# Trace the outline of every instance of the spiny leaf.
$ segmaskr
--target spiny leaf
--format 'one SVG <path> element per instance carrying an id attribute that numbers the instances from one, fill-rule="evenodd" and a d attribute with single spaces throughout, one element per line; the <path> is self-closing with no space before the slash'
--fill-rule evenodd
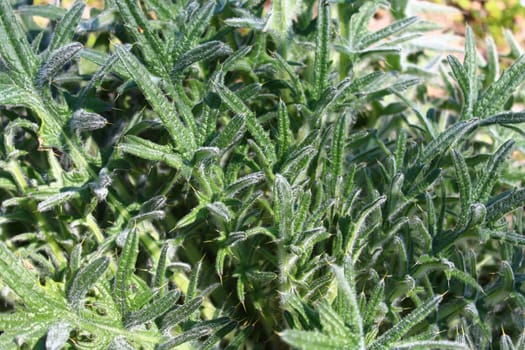
<path id="1" fill-rule="evenodd" d="M 126 315 L 129 308 L 129 302 L 128 298 L 129 292 L 129 285 L 131 281 L 131 277 L 133 274 L 135 269 L 135 265 L 138 253 L 138 232 L 134 229 L 132 229 L 127 232 L 126 240 L 120 256 L 113 288 L 115 300 L 122 315 Z"/>
<path id="2" fill-rule="evenodd" d="M 3 283 L 13 290 L 24 302 L 28 307 L 40 309 L 41 308 L 44 313 L 48 308 L 52 308 L 55 303 L 51 299 L 51 297 L 41 292 L 41 288 L 35 289 L 35 287 L 38 283 L 37 280 L 37 276 L 32 274 L 27 268 L 25 268 L 20 258 L 15 256 L 5 244 L 4 242 L 0 241 L 0 270 Z"/>
<path id="3" fill-rule="evenodd" d="M 177 148 L 182 153 L 190 151 L 195 148 L 194 136 L 188 128 L 184 126 L 178 117 L 175 109 L 172 103 L 168 101 L 159 87 L 155 84 L 146 68 L 138 61 L 136 57 L 132 55 L 122 46 L 116 46 L 116 53 L 128 72 L 133 78 L 143 93 L 155 112 L 158 114 L 171 137 L 175 143 Z"/>
<path id="4" fill-rule="evenodd" d="M 478 98 L 478 85 L 477 62 L 477 51 L 475 45 L 475 41 L 473 32 L 469 25 L 467 26 L 466 35 L 464 64 L 467 81 L 467 88 L 464 92 L 464 96 L 466 104 L 466 107 L 463 113 L 464 115 L 464 119 L 470 119 L 475 116 L 473 114 L 475 104 Z"/>
<path id="5" fill-rule="evenodd" d="M 487 70 L 488 72 L 484 82 L 487 84 L 493 84 L 499 77 L 500 72 L 499 61 L 499 57 L 497 51 L 496 45 L 493 38 L 489 35 L 486 40 L 487 52 Z"/>
<path id="6" fill-rule="evenodd" d="M 317 23 L 316 44 L 314 70 L 314 96 L 315 100 L 319 100 L 327 87 L 328 82 L 329 48 L 330 40 L 329 42 L 330 23 L 329 25 L 330 17 L 330 3 L 326 0 L 320 0 L 318 3 L 318 16 Z"/>
<path id="7" fill-rule="evenodd" d="M 76 28 L 80 20 L 85 7 L 85 3 L 78 1 L 73 4 L 73 5 L 57 24 L 52 37 L 51 42 L 48 48 L 48 54 L 50 54 L 59 48 L 63 47 L 71 41 L 75 33 Z M 51 58 L 49 56 L 47 59 Z"/>
<path id="8" fill-rule="evenodd" d="M 203 300 L 200 296 L 191 300 L 187 301 L 182 305 L 169 312 L 162 320 L 162 327 L 163 333 L 167 334 L 171 329 L 181 322 L 191 317 L 199 308 L 202 304 Z"/>
<path id="9" fill-rule="evenodd" d="M 333 133 L 331 162 L 331 166 L 332 186 L 332 190 L 334 195 L 339 192 L 336 186 L 338 179 L 342 174 L 344 162 L 344 151 L 347 132 L 347 121 L 346 114 L 341 115 L 337 122 Z"/>
<path id="10" fill-rule="evenodd" d="M 132 0 L 117 0 L 115 2 L 119 10 L 119 13 L 126 25 L 126 28 L 138 43 L 139 47 L 144 53 L 146 60 L 152 64 L 158 64 L 160 62 L 166 62 L 162 58 L 163 46 L 159 38 L 156 34 L 140 7 L 139 3 Z"/>
<path id="11" fill-rule="evenodd" d="M 198 286 L 201 276 L 202 270 L 202 260 L 199 260 L 199 262 L 192 269 L 188 286 L 186 294 L 186 298 L 191 299 L 189 300 L 196 298 L 197 294 Z"/>
<path id="12" fill-rule="evenodd" d="M 393 344 L 395 349 L 440 349 L 447 350 L 445 349 L 460 350 L 468 350 L 470 349 L 467 345 L 462 343 L 443 340 L 421 340 L 417 341 L 409 341 L 397 343 Z"/>
<path id="13" fill-rule="evenodd" d="M 88 83 L 82 88 L 78 94 L 77 107 L 84 106 L 86 99 L 91 91 L 92 89 L 96 89 L 100 86 L 105 75 L 110 72 L 114 68 L 115 64 L 118 60 L 117 55 L 113 54 L 107 58 L 107 59 L 98 71 L 93 75 Z"/>
<path id="14" fill-rule="evenodd" d="M 396 170 L 396 172 L 400 173 L 401 172 L 403 168 L 406 150 L 407 134 L 404 130 L 401 130 L 396 141 L 396 146 L 394 155 Z"/>
<path id="15" fill-rule="evenodd" d="M 263 155 L 270 164 L 275 161 L 275 149 L 273 143 L 266 132 L 259 123 L 252 111 L 244 104 L 242 100 L 238 97 L 228 88 L 221 82 L 216 81 L 212 81 L 212 85 L 215 91 L 233 112 L 244 116 L 246 126 L 255 140 L 262 149 Z"/>
<path id="16" fill-rule="evenodd" d="M 430 161 L 440 154 L 455 143 L 459 139 L 464 135 L 472 130 L 479 125 L 479 120 L 470 120 L 468 121 L 460 122 L 453 125 L 445 131 L 441 133 L 438 137 L 433 140 L 428 144 L 424 148 L 418 160 L 419 164 L 424 164 Z"/>
<path id="17" fill-rule="evenodd" d="M 385 286 L 384 280 L 380 280 L 379 282 L 373 290 L 370 297 L 363 315 L 363 321 L 364 327 L 369 328 L 373 325 L 376 316 L 381 302 L 384 296 L 384 292 Z"/>
<path id="18" fill-rule="evenodd" d="M 351 17 L 350 21 L 350 25 L 349 32 L 352 33 L 349 38 L 349 47 L 353 49 L 357 48 L 361 40 L 368 32 L 368 24 L 372 17 L 375 13 L 379 5 L 380 1 L 367 1 L 360 6 L 358 12 Z"/>
<path id="19" fill-rule="evenodd" d="M 75 130 L 84 131 L 91 131 L 99 129 L 104 127 L 108 123 L 106 119 L 102 116 L 96 113 L 88 112 L 82 109 L 79 109 L 73 113 L 72 117 L 70 121 L 70 125 L 71 129 Z"/>
<path id="20" fill-rule="evenodd" d="M 281 174 L 276 174 L 274 188 L 274 208 L 275 222 L 278 224 L 280 235 L 286 242 L 293 234 L 290 230 L 290 222 L 292 218 L 292 207 L 291 203 L 293 196 L 291 187 L 287 180 Z"/>
<path id="21" fill-rule="evenodd" d="M 212 202 L 214 203 L 209 203 L 205 206 L 211 213 L 225 222 L 230 222 L 232 219 L 232 215 L 229 209 L 224 203 L 220 202 Z"/>
<path id="22" fill-rule="evenodd" d="M 478 201 L 485 202 L 492 189 L 498 178 L 497 174 L 504 161 L 505 161 L 514 147 L 515 141 L 511 139 L 502 144 L 498 149 L 490 158 L 485 168 L 484 168 L 481 176 L 477 183 L 473 193 L 474 198 Z"/>
<path id="23" fill-rule="evenodd" d="M 216 145 L 218 147 L 222 150 L 224 150 L 231 146 L 242 137 L 245 129 L 245 122 L 246 116 L 243 114 L 238 114 L 229 121 L 212 142 L 212 145 Z"/>
<path id="24" fill-rule="evenodd" d="M 360 314 L 355 290 L 353 264 L 350 258 L 346 257 L 345 262 L 344 269 L 337 266 L 332 267 L 338 287 L 337 300 L 338 301 L 339 313 L 343 318 L 346 324 L 350 327 L 350 331 L 355 333 L 357 341 L 353 348 L 363 350 L 365 349 L 364 338 L 364 333 L 362 321 L 362 317 Z"/>
<path id="25" fill-rule="evenodd" d="M 118 149 L 123 152 L 128 153 L 141 158 L 156 161 L 163 161 L 168 165 L 176 169 L 182 169 L 184 164 L 181 156 L 173 152 L 172 148 L 169 146 L 157 144 L 145 139 L 133 135 L 129 135 L 124 138 L 122 142 L 118 144 Z"/>
<path id="26" fill-rule="evenodd" d="M 278 150 L 278 158 L 282 159 L 287 152 L 290 144 L 290 123 L 286 106 L 281 99 L 278 106 L 278 134 L 279 136 L 277 148 Z"/>
<path id="27" fill-rule="evenodd" d="M 525 188 L 521 188 L 523 189 L 509 191 L 504 194 L 491 199 L 487 205 L 487 214 L 486 219 L 488 222 L 492 222 L 498 219 L 505 214 L 515 209 L 523 206 L 525 202 Z"/>
<path id="28" fill-rule="evenodd" d="M 328 335 L 315 331 L 306 331 L 290 329 L 280 333 L 281 338 L 287 343 L 296 348 L 303 350 L 315 350 L 324 349 L 329 350 L 352 349 L 365 349 L 363 348 L 355 348 L 359 345 L 350 341 L 352 340 L 346 338 L 334 335 Z"/>
<path id="29" fill-rule="evenodd" d="M 319 314 L 321 324 L 322 328 L 325 333 L 337 336 L 344 337 L 351 337 L 350 333 L 346 327 L 344 321 L 332 308 L 327 301 L 323 300 L 316 305 L 316 310 Z"/>
<path id="30" fill-rule="evenodd" d="M 35 55 L 31 49 L 24 33 L 20 25 L 17 21 L 15 17 L 9 1 L 3 0 L 0 3 L 0 50 L 3 60 L 10 68 L 21 74 L 23 80 L 33 77 L 37 61 Z"/>
<path id="31" fill-rule="evenodd" d="M 185 29 L 182 40 L 176 45 L 172 55 L 174 62 L 178 59 L 178 57 L 189 50 L 197 39 L 199 39 L 203 32 L 205 31 L 212 16 L 215 5 L 215 1 L 207 1 L 189 18 L 187 20 L 188 25 Z"/>
<path id="32" fill-rule="evenodd" d="M 167 241 L 162 246 L 160 255 L 157 264 L 153 281 L 153 287 L 158 288 L 160 297 L 164 296 L 165 284 L 165 277 L 167 266 L 168 252 L 170 245 Z"/>
<path id="33" fill-rule="evenodd" d="M 269 19 L 264 28 L 265 31 L 270 31 L 275 33 L 281 38 L 285 38 L 287 35 L 293 19 L 296 15 L 301 5 L 301 0 L 274 0 L 271 5 L 272 5 Z"/>
<path id="34" fill-rule="evenodd" d="M 99 257 L 87 265 L 76 272 L 67 291 L 67 299 L 74 309 L 78 309 L 82 304 L 83 299 L 89 290 L 99 279 L 105 272 L 109 265 L 109 259 L 106 257 Z"/>
<path id="35" fill-rule="evenodd" d="M 458 83 L 464 99 L 466 103 L 468 97 L 469 85 L 469 81 L 467 73 L 464 67 L 456 56 L 449 55 L 447 58 L 449 64 L 452 70 L 453 75 Z"/>
<path id="36" fill-rule="evenodd" d="M 155 299 L 151 304 L 147 305 L 139 310 L 131 312 L 125 315 L 125 320 L 124 324 L 126 328 L 130 328 L 134 326 L 140 325 L 155 319 L 163 315 L 173 307 L 178 300 L 181 294 L 179 290 L 175 290 L 162 297 Z"/>
<path id="37" fill-rule="evenodd" d="M 263 181 L 265 177 L 263 172 L 255 172 L 257 173 L 252 173 L 242 177 L 237 180 L 233 183 L 227 186 L 224 190 L 224 196 L 233 198 L 235 194 L 236 194 L 250 187 Z"/>
<path id="38" fill-rule="evenodd" d="M 17 12 L 23 15 L 36 16 L 47 18 L 51 20 L 57 20 L 64 16 L 67 10 L 61 7 L 56 6 L 52 5 L 23 5 L 16 8 L 16 12 Z"/>
<path id="39" fill-rule="evenodd" d="M 233 53 L 232 52 L 231 48 L 227 45 L 219 41 L 211 41 L 201 44 L 187 52 L 178 58 L 173 67 L 172 72 L 172 76 L 175 77 L 180 73 L 184 71 L 186 68 L 199 61 L 212 60 L 218 57 L 226 55 Z"/>
<path id="40" fill-rule="evenodd" d="M 408 315 L 406 316 L 391 328 L 374 341 L 370 346 L 370 350 L 378 350 L 387 349 L 400 339 L 415 326 L 424 319 L 432 312 L 435 310 L 443 298 L 440 294 L 426 301 L 420 305 Z"/>
<path id="41" fill-rule="evenodd" d="M 386 38 L 402 31 L 417 21 L 418 21 L 418 17 L 412 16 L 414 17 L 408 17 L 397 21 L 377 31 L 368 34 L 361 38 L 359 45 L 360 48 L 365 48 L 370 46 Z"/>
<path id="42" fill-rule="evenodd" d="M 458 181 L 458 185 L 460 193 L 461 209 L 458 225 L 461 227 L 466 223 L 468 214 L 472 199 L 472 185 L 470 176 L 467 165 L 464 159 L 460 153 L 455 150 L 452 150 L 452 154 L 457 177 Z"/>
<path id="43" fill-rule="evenodd" d="M 502 110 L 505 103 L 509 98 L 510 96 L 523 81 L 525 78 L 525 55 L 521 55 L 507 70 L 505 70 L 499 79 L 494 83 L 481 95 L 476 104 L 474 110 L 474 116 L 481 118 L 485 118 Z"/>
<path id="44" fill-rule="evenodd" d="M 497 114 L 482 120 L 479 123 L 480 126 L 488 126 L 496 124 L 504 125 L 507 124 L 512 124 L 525 123 L 525 112 L 504 112 Z"/>
<path id="45" fill-rule="evenodd" d="M 356 222 L 352 226 L 348 234 L 347 242 L 344 250 L 346 254 L 350 254 L 353 260 L 357 261 L 359 254 L 354 253 L 355 244 L 359 236 L 363 229 L 365 223 L 368 217 L 383 204 L 386 200 L 386 196 L 381 196 L 376 199 L 360 212 L 358 220 L 357 218 Z"/>
<path id="46" fill-rule="evenodd" d="M 192 340 L 201 338 L 208 335 L 212 332 L 212 329 L 208 327 L 201 327 L 197 326 L 181 334 L 174 337 L 168 341 L 157 346 L 156 349 L 159 350 L 167 350 L 176 348 L 179 345 L 188 342 Z"/>
<path id="47" fill-rule="evenodd" d="M 64 191 L 66 192 L 61 192 L 55 195 L 53 195 L 44 200 L 39 203 L 37 208 L 39 212 L 44 212 L 50 210 L 55 207 L 68 201 L 79 196 L 80 195 L 78 191 Z"/>
<path id="48" fill-rule="evenodd" d="M 43 63 L 38 72 L 36 82 L 37 87 L 42 88 L 44 84 L 52 80 L 61 69 L 63 69 L 64 65 L 74 58 L 80 51 L 83 47 L 82 43 L 73 42 L 56 49 L 50 53 L 46 61 Z"/>
<path id="49" fill-rule="evenodd" d="M 277 53 L 275 53 L 274 56 L 278 65 L 287 73 L 291 81 L 294 88 L 294 92 L 298 95 L 299 101 L 301 104 L 306 105 L 306 98 L 303 86 L 301 81 L 299 77 L 296 73 L 284 58 Z"/>

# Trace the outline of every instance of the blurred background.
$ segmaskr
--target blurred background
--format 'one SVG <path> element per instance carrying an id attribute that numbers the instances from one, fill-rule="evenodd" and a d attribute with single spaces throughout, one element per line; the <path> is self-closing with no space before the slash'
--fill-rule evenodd
<path id="1" fill-rule="evenodd" d="M 456 33 L 461 34 L 464 32 L 464 23 L 469 23 L 479 37 L 485 37 L 488 32 L 493 36 L 498 46 L 505 46 L 503 29 L 511 29 L 520 44 L 525 44 L 525 0 L 487 0 L 481 1 L 459 0 L 448 1 L 440 0 L 433 0 L 432 2 L 444 5 L 454 6 L 461 11 L 461 16 L 449 20 L 448 25 L 455 30 Z"/>

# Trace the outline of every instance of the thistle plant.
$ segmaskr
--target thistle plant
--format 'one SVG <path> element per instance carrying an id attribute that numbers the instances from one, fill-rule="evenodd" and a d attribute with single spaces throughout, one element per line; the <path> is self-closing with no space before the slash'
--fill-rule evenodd
<path id="1" fill-rule="evenodd" d="M 34 348 L 59 349 L 268 349 L 521 349 L 524 345 L 523 244 L 523 210 L 525 192 L 517 163 L 523 155 L 521 102 L 525 57 L 509 35 L 508 69 L 500 71 L 500 55 L 489 37 L 485 58 L 476 50 L 476 39 L 468 27 L 462 56 L 444 56 L 443 45 L 421 44 L 436 25 L 412 15 L 415 8 L 430 5 L 406 1 L 272 1 L 269 7 L 259 1 L 106 1 L 104 10 L 91 9 L 87 18 L 85 4 L 77 1 L 67 9 L 53 5 L 26 5 L 0 0 L 0 118 L 4 132 L 0 137 L 0 283 L 3 301 L 0 313 L 0 349 Z M 391 14 L 392 23 L 372 31 L 368 24 L 380 9 Z M 428 93 L 430 88 L 444 91 L 438 98 Z"/>

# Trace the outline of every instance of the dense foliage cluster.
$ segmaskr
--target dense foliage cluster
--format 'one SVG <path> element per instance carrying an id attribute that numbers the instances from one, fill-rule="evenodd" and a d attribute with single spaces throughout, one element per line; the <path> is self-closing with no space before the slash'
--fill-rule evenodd
<path id="1" fill-rule="evenodd" d="M 0 349 L 221 349 L 525 349 L 524 237 L 522 171 L 524 148 L 519 88 L 525 77 L 525 57 L 511 39 L 510 68 L 500 73 L 500 58 L 490 38 L 486 58 L 477 53 L 473 32 L 468 28 L 463 58 L 442 55 L 450 36 L 435 33 L 435 24 L 406 15 L 426 3 L 407 1 L 221 0 L 217 1 L 107 0 L 103 11 L 93 10 L 87 18 L 85 4 L 77 1 L 68 10 L 52 5 L 22 5 L 0 0 L 0 204 Z M 368 25 L 381 7 L 392 14 L 392 23 L 372 31 Z"/>

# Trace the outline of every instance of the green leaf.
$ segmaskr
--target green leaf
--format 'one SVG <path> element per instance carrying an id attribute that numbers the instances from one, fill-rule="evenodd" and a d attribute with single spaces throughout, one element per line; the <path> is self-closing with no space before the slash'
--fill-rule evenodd
<path id="1" fill-rule="evenodd" d="M 481 176 L 478 180 L 475 188 L 473 192 L 473 196 L 477 202 L 485 202 L 490 194 L 494 185 L 498 179 L 498 173 L 505 160 L 507 159 L 515 145 L 515 141 L 511 139 L 502 144 L 498 149 L 490 158 L 483 170 Z"/>
<path id="2" fill-rule="evenodd" d="M 131 282 L 131 278 L 134 272 L 138 253 L 138 234 L 135 229 L 131 229 L 127 233 L 126 239 L 119 260 L 115 279 L 113 287 L 114 298 L 122 315 L 127 315 L 129 308 L 129 285 Z"/>
<path id="3" fill-rule="evenodd" d="M 81 307 L 84 298 L 91 287 L 97 282 L 107 269 L 110 261 L 107 257 L 99 257 L 87 265 L 76 272 L 67 290 L 67 296 L 68 302 L 72 305 L 73 309 L 77 309 Z"/>
<path id="4" fill-rule="evenodd" d="M 163 50 L 163 44 L 150 24 L 150 23 L 144 14 L 138 2 L 131 0 L 116 0 L 115 3 L 118 8 L 118 12 L 126 25 L 126 29 L 133 37 L 144 54 L 145 59 L 152 66 L 162 66 L 158 64 L 165 61 L 162 56 Z M 133 72 L 129 73 L 133 76 Z"/>
<path id="5" fill-rule="evenodd" d="M 216 145 L 218 147 L 222 150 L 229 148 L 243 136 L 245 128 L 245 122 L 246 116 L 243 114 L 238 114 L 229 121 L 220 132 L 217 136 L 212 142 L 212 145 Z"/>
<path id="6" fill-rule="evenodd" d="M 66 192 L 61 192 L 55 195 L 50 196 L 46 199 L 39 203 L 37 208 L 39 212 L 44 212 L 52 209 L 57 206 L 62 204 L 74 198 L 78 198 L 81 194 L 77 191 L 64 191 Z"/>
<path id="7" fill-rule="evenodd" d="M 357 261 L 359 254 L 354 251 L 355 245 L 360 235 L 364 228 L 367 219 L 374 211 L 379 209 L 382 204 L 386 202 L 387 196 L 380 196 L 371 203 L 364 208 L 360 213 L 358 219 L 352 225 L 347 235 L 347 240 L 344 249 L 345 254 L 351 254 L 353 261 Z"/>
<path id="8" fill-rule="evenodd" d="M 337 291 L 337 300 L 339 309 L 338 313 L 342 316 L 346 324 L 350 327 L 350 331 L 356 335 L 356 342 L 353 349 L 365 350 L 364 337 L 364 332 L 363 328 L 362 317 L 359 310 L 355 288 L 353 265 L 351 259 L 347 257 L 345 261 L 344 269 L 337 266 L 332 267 L 338 287 Z"/>
<path id="9" fill-rule="evenodd" d="M 487 74 L 485 78 L 485 83 L 491 85 L 498 79 L 500 74 L 499 57 L 494 39 L 489 35 L 486 40 L 487 54 L 488 61 L 487 64 Z"/>
<path id="10" fill-rule="evenodd" d="M 198 285 L 200 280 L 202 271 L 201 272 L 202 266 L 202 260 L 199 260 L 199 262 L 192 269 L 186 295 L 186 298 L 190 300 L 196 298 L 198 289 Z"/>
<path id="11" fill-rule="evenodd" d="M 78 109 L 80 110 L 75 111 L 72 116 L 69 123 L 71 129 L 81 131 L 91 131 L 99 129 L 105 127 L 108 123 L 106 119 L 102 116 L 96 113 L 88 112 L 82 109 Z"/>
<path id="12" fill-rule="evenodd" d="M 213 12 L 215 5 L 216 5 L 214 1 L 206 1 L 199 9 L 192 12 L 186 21 L 187 26 L 184 31 L 182 39 L 176 44 L 172 57 L 174 62 L 183 54 L 188 51 L 201 36 L 204 31 L 208 28 Z"/>
<path id="13" fill-rule="evenodd" d="M 363 324 L 366 329 L 369 329 L 373 324 L 384 296 L 385 286 L 384 280 L 380 280 L 379 282 L 373 290 L 370 297 L 365 309 L 363 316 Z"/>
<path id="14" fill-rule="evenodd" d="M 270 164 L 274 162 L 276 157 L 274 145 L 268 134 L 259 123 L 254 114 L 244 103 L 243 101 L 221 82 L 215 80 L 211 82 L 215 91 L 233 112 L 239 115 L 243 115 L 245 119 L 245 124 L 248 130 L 262 150 L 264 156 Z"/>
<path id="15" fill-rule="evenodd" d="M 101 84 L 106 74 L 110 72 L 116 65 L 118 59 L 117 55 L 113 54 L 113 55 L 109 56 L 106 61 L 102 64 L 101 68 L 93 75 L 88 83 L 82 88 L 78 94 L 77 107 L 82 107 L 85 103 L 88 96 L 92 89 L 98 88 Z"/>
<path id="16" fill-rule="evenodd" d="M 124 138 L 122 142 L 118 144 L 118 150 L 145 159 L 155 161 L 161 161 L 176 169 L 181 169 L 184 165 L 183 160 L 180 155 L 175 153 L 170 146 L 157 144 L 145 139 L 133 135 L 129 135 Z"/>
<path id="17" fill-rule="evenodd" d="M 394 344 L 394 349 L 441 349 L 445 350 L 449 349 L 456 350 L 467 350 L 471 349 L 467 345 L 462 343 L 443 340 L 418 340 L 414 341 L 410 341 L 402 342 Z"/>
<path id="18" fill-rule="evenodd" d="M 332 178 L 332 193 L 336 196 L 339 192 L 337 185 L 338 181 L 341 176 L 343 171 L 344 160 L 345 152 L 344 154 L 347 132 L 347 121 L 346 114 L 342 114 L 338 119 L 333 132 L 333 136 L 331 150 L 332 150 L 331 159 L 331 167 L 330 171 Z"/>
<path id="19" fill-rule="evenodd" d="M 36 84 L 38 88 L 43 88 L 45 84 L 51 81 L 58 73 L 64 66 L 67 63 L 73 59 L 82 50 L 83 46 L 82 44 L 77 42 L 73 42 L 56 49 L 50 53 L 48 58 L 41 66 L 38 71 L 36 80 Z"/>
<path id="20" fill-rule="evenodd" d="M 429 162 L 437 156 L 443 153 L 464 135 L 471 131 L 478 126 L 479 122 L 478 120 L 470 120 L 457 123 L 453 125 L 446 130 L 440 134 L 433 140 L 424 147 L 418 161 L 419 164 L 425 164 Z"/>
<path id="21" fill-rule="evenodd" d="M 327 301 L 323 300 L 316 305 L 316 310 L 319 314 L 321 324 L 323 332 L 331 335 L 343 338 L 347 337 L 352 339 L 352 336 L 346 327 L 343 319 L 332 308 Z M 352 341 L 357 344 L 357 339 Z"/>
<path id="22" fill-rule="evenodd" d="M 389 25 L 377 31 L 368 34 L 364 36 L 360 39 L 359 46 L 361 48 L 365 48 L 370 46 L 384 39 L 401 32 L 419 20 L 418 17 L 412 16 L 414 17 L 409 17 L 396 21 Z"/>
<path id="23" fill-rule="evenodd" d="M 490 199 L 486 206 L 487 210 L 486 218 L 487 222 L 493 222 L 501 217 L 505 214 L 513 210 L 523 206 L 525 202 L 525 188 L 520 189 L 508 191 L 501 195 L 499 195 Z"/>
<path id="24" fill-rule="evenodd" d="M 208 327 L 201 327 L 197 326 L 175 337 L 164 343 L 163 343 L 156 347 L 157 350 L 168 350 L 176 348 L 178 345 L 194 340 L 201 338 L 210 334 L 213 330 Z"/>
<path id="25" fill-rule="evenodd" d="M 284 103 L 281 99 L 278 106 L 278 134 L 279 136 L 277 145 L 278 153 L 278 158 L 282 159 L 287 152 L 290 144 L 290 123 L 286 105 Z"/>
<path id="26" fill-rule="evenodd" d="M 153 287 L 159 289 L 159 295 L 162 297 L 166 288 L 165 283 L 165 276 L 167 267 L 168 253 L 170 246 L 169 242 L 165 242 L 162 247 L 155 272 L 153 280 Z"/>
<path id="27" fill-rule="evenodd" d="M 278 224 L 280 236 L 283 240 L 283 242 L 288 242 L 293 235 L 295 233 L 291 231 L 291 221 L 293 217 L 292 212 L 292 207 L 293 195 L 291 186 L 285 178 L 281 174 L 276 174 L 274 186 L 274 208 L 275 222 Z"/>
<path id="28" fill-rule="evenodd" d="M 37 6 L 33 5 L 23 5 L 16 8 L 16 12 L 22 15 L 33 16 L 38 16 L 50 19 L 51 20 L 57 20 L 64 16 L 67 11 L 64 8 L 52 5 L 41 5 Z"/>
<path id="29" fill-rule="evenodd" d="M 218 218 L 219 218 L 224 222 L 230 222 L 232 219 L 232 214 L 229 209 L 224 203 L 220 202 L 212 202 L 214 203 L 210 203 L 206 204 L 206 207 L 210 213 L 211 213 Z"/>
<path id="30" fill-rule="evenodd" d="M 295 348 L 303 350 L 315 350 L 324 349 L 329 350 L 352 349 L 365 349 L 363 348 L 356 348 L 356 344 L 345 338 L 335 335 L 328 335 L 315 331 L 286 330 L 280 334 L 281 338 L 287 343 Z"/>
<path id="31" fill-rule="evenodd" d="M 477 58 L 477 52 L 475 44 L 474 34 L 470 26 L 467 26 L 466 35 L 464 64 L 467 81 L 466 89 L 464 92 L 464 96 L 466 104 L 466 108 L 463 112 L 463 119 L 469 119 L 475 117 L 474 112 L 474 108 L 478 98 L 478 89 Z"/>
<path id="32" fill-rule="evenodd" d="M 120 60 L 127 70 L 130 75 L 135 81 L 154 110 L 159 116 L 175 144 L 177 149 L 182 153 L 190 152 L 195 149 L 195 143 L 194 136 L 190 130 L 182 124 L 181 120 L 178 117 L 175 108 L 171 102 L 167 100 L 161 89 L 155 84 L 146 68 L 130 53 L 123 46 L 116 46 L 116 52 Z"/>
<path id="33" fill-rule="evenodd" d="M 436 309 L 443 298 L 440 294 L 426 301 L 420 305 L 408 315 L 402 319 L 391 328 L 374 341 L 370 346 L 370 350 L 378 350 L 387 349 L 404 336 L 408 332 L 420 322 L 425 319 L 428 315 Z"/>
<path id="34" fill-rule="evenodd" d="M 198 297 L 191 300 L 187 301 L 182 305 L 178 307 L 166 314 L 162 321 L 162 329 L 165 334 L 169 333 L 171 329 L 181 322 L 191 317 L 200 307 L 202 305 L 203 299 L 202 297 Z"/>
<path id="35" fill-rule="evenodd" d="M 463 157 L 460 153 L 455 150 L 452 150 L 452 154 L 457 177 L 459 190 L 460 194 L 461 210 L 459 217 L 458 226 L 461 227 L 465 225 L 467 220 L 468 215 L 470 206 L 472 202 L 472 185 L 468 167 Z"/>
<path id="36" fill-rule="evenodd" d="M 504 112 L 497 114 L 482 120 L 479 123 L 480 126 L 488 126 L 496 124 L 504 125 L 507 124 L 512 124 L 525 123 L 525 112 Z"/>
<path id="37" fill-rule="evenodd" d="M 504 105 L 525 78 L 525 55 L 521 55 L 507 70 L 505 70 L 499 79 L 494 83 L 480 96 L 474 108 L 474 115 L 482 119 L 499 112 L 502 111 Z"/>
<path id="38" fill-rule="evenodd" d="M 32 50 L 20 25 L 17 21 L 15 17 L 9 0 L 0 0 L 0 50 L 3 60 L 8 67 L 21 75 L 21 79 L 26 82 L 34 76 L 37 60 L 35 55 Z"/>
<path id="39" fill-rule="evenodd" d="M 265 31 L 269 31 L 277 34 L 281 39 L 286 38 L 289 30 L 292 24 L 292 21 L 297 14 L 298 11 L 301 4 L 301 0 L 274 0 L 271 4 L 271 9 L 270 16 L 264 28 Z"/>
<path id="40" fill-rule="evenodd" d="M 51 42 L 48 48 L 48 54 L 45 60 L 47 61 L 52 56 L 52 52 L 70 43 L 75 33 L 76 28 L 79 23 L 85 7 L 84 3 L 80 1 L 74 3 L 72 7 L 67 12 L 57 24 L 52 37 Z"/>
<path id="41" fill-rule="evenodd" d="M 238 179 L 233 183 L 229 185 L 224 189 L 223 193 L 224 197 L 234 198 L 236 194 L 250 187 L 263 181 L 265 177 L 263 172 L 255 172 L 257 173 L 252 173 L 244 176 Z"/>
<path id="42" fill-rule="evenodd" d="M 218 57 L 231 54 L 232 52 L 231 48 L 226 44 L 219 41 L 210 41 L 203 44 L 201 44 L 185 53 L 177 59 L 173 67 L 172 72 L 172 76 L 174 79 L 187 68 L 193 64 L 197 62 L 202 61 L 212 60 Z"/>
<path id="43" fill-rule="evenodd" d="M 328 85 L 329 55 L 329 48 L 330 42 L 329 38 L 330 28 L 330 3 L 326 0 L 320 0 L 318 3 L 318 15 L 317 24 L 316 43 L 314 69 L 314 99 L 318 101 L 326 89 Z"/>
<path id="44" fill-rule="evenodd" d="M 126 328 L 130 328 L 134 326 L 140 325 L 153 320 L 163 315 L 173 307 L 179 299 L 181 295 L 180 291 L 175 290 L 162 297 L 156 299 L 150 304 L 145 306 L 139 310 L 131 312 L 125 315 L 124 320 L 124 324 Z"/>

